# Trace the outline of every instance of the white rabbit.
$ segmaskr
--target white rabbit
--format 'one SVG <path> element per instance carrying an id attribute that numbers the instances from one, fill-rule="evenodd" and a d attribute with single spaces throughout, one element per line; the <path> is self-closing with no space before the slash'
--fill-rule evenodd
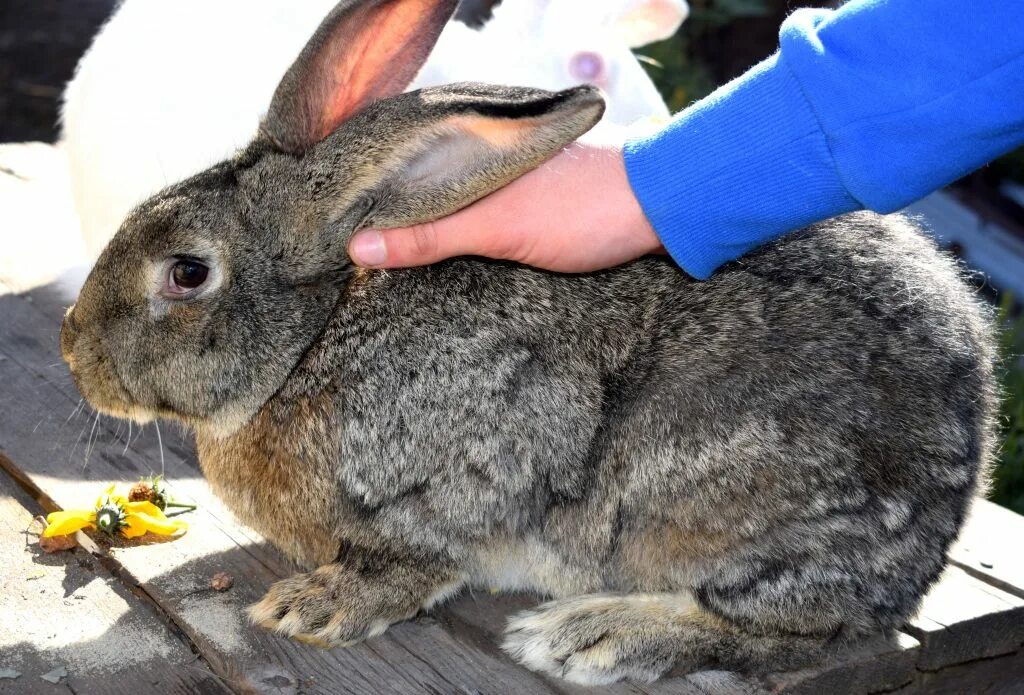
<path id="1" fill-rule="evenodd" d="M 688 5 L 682 0 L 504 0 L 482 31 L 475 31 L 460 23 L 449 23 L 429 60 L 414 84 L 414 88 L 460 81 L 470 81 L 535 87 L 555 90 L 586 83 L 602 87 L 607 101 L 606 122 L 625 125 L 647 117 L 667 117 L 668 110 L 653 83 L 630 49 L 672 36 L 688 14 Z"/>
<path id="2" fill-rule="evenodd" d="M 280 79 L 335 0 L 124 0 L 84 55 L 64 95 L 62 136 L 69 160 L 72 187 L 86 247 L 94 259 L 136 204 L 170 183 L 181 180 L 228 156 L 251 139 Z M 456 21 L 449 24 L 432 56 L 411 89 L 464 80 L 558 89 L 590 82 L 603 88 L 608 98 L 607 123 L 626 124 L 648 116 L 663 117 L 669 114 L 662 98 L 629 49 L 671 36 L 688 14 L 686 0 L 506 0 L 483 29 L 477 32 Z"/>

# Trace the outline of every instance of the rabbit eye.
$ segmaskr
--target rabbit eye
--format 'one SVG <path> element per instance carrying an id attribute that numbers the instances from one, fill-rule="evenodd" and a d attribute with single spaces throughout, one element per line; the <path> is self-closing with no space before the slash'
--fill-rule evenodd
<path id="1" fill-rule="evenodd" d="M 570 60 L 569 69 L 571 75 L 575 79 L 594 84 L 599 84 L 605 80 L 605 67 L 603 58 L 600 54 L 588 51 L 574 54 Z"/>
<path id="2" fill-rule="evenodd" d="M 209 267 L 193 259 L 182 259 L 174 263 L 169 270 L 165 290 L 167 294 L 179 296 L 187 294 L 198 288 L 206 281 L 209 274 Z"/>

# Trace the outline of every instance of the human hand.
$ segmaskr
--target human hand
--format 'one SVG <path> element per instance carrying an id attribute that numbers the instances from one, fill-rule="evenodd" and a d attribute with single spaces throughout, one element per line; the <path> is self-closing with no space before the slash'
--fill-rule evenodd
<path id="1" fill-rule="evenodd" d="M 359 231 L 349 243 L 349 254 L 355 264 L 367 267 L 390 268 L 426 265 L 454 256 L 471 255 L 510 260 L 558 272 L 585 272 L 612 267 L 646 254 L 661 251 L 661 245 L 633 193 L 626 175 L 621 146 L 575 143 L 533 171 L 470 206 L 443 219 L 407 228 Z"/>

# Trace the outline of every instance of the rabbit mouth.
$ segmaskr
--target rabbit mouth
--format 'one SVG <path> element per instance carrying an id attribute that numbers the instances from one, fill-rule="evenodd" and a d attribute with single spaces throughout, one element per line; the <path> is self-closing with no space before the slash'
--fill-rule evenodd
<path id="1" fill-rule="evenodd" d="M 61 333 L 61 352 L 79 391 L 91 407 L 102 414 L 131 420 L 141 425 L 154 419 L 154 414 L 139 405 L 128 390 L 107 353 L 103 348 L 101 340 L 78 329 L 72 307 L 66 314 Z"/>
<path id="2" fill-rule="evenodd" d="M 133 399 L 108 358 L 101 352 L 89 350 L 92 354 L 84 355 L 77 351 L 67 359 L 72 376 L 78 389 L 85 399 L 94 409 L 102 414 L 131 420 L 139 424 L 144 424 L 154 419 L 154 414 L 147 409 L 140 407 Z"/>

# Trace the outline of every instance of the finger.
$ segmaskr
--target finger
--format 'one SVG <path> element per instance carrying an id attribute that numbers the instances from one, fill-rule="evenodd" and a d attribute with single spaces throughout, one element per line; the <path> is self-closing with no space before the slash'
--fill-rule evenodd
<path id="1" fill-rule="evenodd" d="M 349 257 L 358 265 L 365 267 L 404 267 L 431 264 L 455 254 L 448 248 L 442 247 L 438 241 L 438 234 L 435 223 L 430 222 L 412 227 L 387 230 L 364 230 L 354 236 L 349 245 Z"/>
<path id="2" fill-rule="evenodd" d="M 493 226 L 479 224 L 463 225 L 464 211 L 450 217 L 409 227 L 384 230 L 366 230 L 355 235 L 349 245 L 349 255 L 356 264 L 366 267 L 392 268 L 426 265 L 459 255 L 486 255 L 492 245 L 488 240 L 489 231 Z"/>
<path id="3" fill-rule="evenodd" d="M 367 267 L 393 268 L 425 265 L 456 256 L 473 255 L 527 262 L 526 253 L 541 239 L 550 235 L 544 233 L 555 221 L 551 215 L 538 214 L 534 202 L 539 195 L 551 195 L 545 188 L 550 185 L 538 170 L 529 173 L 454 214 L 434 221 L 403 228 L 363 231 L 354 236 L 349 245 L 350 256 L 356 264 Z"/>

